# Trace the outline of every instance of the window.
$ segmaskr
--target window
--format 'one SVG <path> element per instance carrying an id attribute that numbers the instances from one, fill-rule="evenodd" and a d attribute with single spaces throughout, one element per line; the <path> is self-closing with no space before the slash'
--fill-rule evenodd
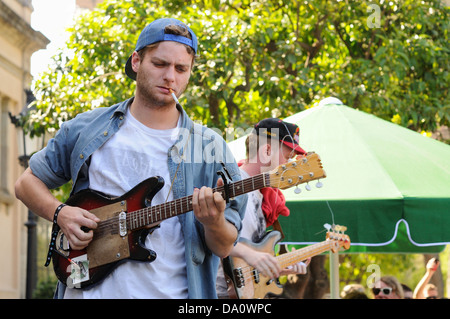
<path id="1" fill-rule="evenodd" d="M 0 192 L 4 195 L 8 195 L 8 155 L 7 157 L 8 151 L 8 131 L 9 127 L 8 124 L 11 125 L 9 120 L 8 109 L 8 99 L 0 96 Z"/>

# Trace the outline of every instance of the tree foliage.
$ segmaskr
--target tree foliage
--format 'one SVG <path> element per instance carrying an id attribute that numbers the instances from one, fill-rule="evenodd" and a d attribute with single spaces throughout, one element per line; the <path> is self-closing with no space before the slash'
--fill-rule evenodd
<path id="1" fill-rule="evenodd" d="M 345 104 L 418 131 L 432 131 L 443 124 L 449 126 L 450 106 L 448 95 L 449 81 L 449 10 L 439 0 L 381 0 L 377 1 L 325 0 L 304 1 L 292 0 L 182 0 L 153 1 L 137 0 L 105 0 L 97 9 L 80 16 L 69 30 L 71 35 L 66 44 L 53 58 L 53 63 L 33 83 L 36 109 L 23 119 L 31 136 L 57 130 L 62 122 L 74 117 L 79 113 L 98 107 L 106 107 L 133 96 L 136 83 L 125 76 L 124 65 L 134 48 L 139 33 L 149 22 L 162 17 L 174 17 L 187 22 L 199 38 L 199 56 L 192 74 L 190 86 L 179 101 L 195 121 L 224 130 L 231 127 L 245 129 L 263 117 L 277 116 L 282 118 L 311 107 L 326 96 L 336 96 Z M 352 282 L 365 282 L 370 274 L 363 270 L 369 264 L 377 264 L 381 261 L 372 255 L 348 256 L 341 261 L 344 269 L 343 277 Z M 400 269 L 406 273 L 412 262 L 404 255 L 400 263 L 387 256 L 387 264 L 406 265 Z"/>
<path id="2" fill-rule="evenodd" d="M 431 131 L 442 125 L 448 125 L 450 116 L 448 94 L 449 80 L 448 45 L 449 11 L 438 0 L 419 1 L 408 0 L 374 1 L 295 1 L 269 0 L 249 1 L 223 0 L 183 1 L 105 0 L 97 9 L 79 17 L 69 31 L 71 35 L 64 48 L 53 58 L 53 64 L 34 83 L 37 110 L 27 119 L 27 128 L 33 135 L 58 129 L 61 122 L 74 117 L 78 113 L 101 106 L 109 106 L 133 95 L 135 83 L 124 74 L 125 62 L 134 49 L 138 35 L 145 25 L 157 18 L 171 16 L 187 22 L 199 38 L 199 57 L 193 72 L 190 86 L 180 101 L 191 116 L 198 122 L 224 130 L 228 127 L 246 127 L 263 117 L 275 116 L 284 117 L 312 106 L 324 97 L 336 96 L 346 104 L 415 130 Z"/>

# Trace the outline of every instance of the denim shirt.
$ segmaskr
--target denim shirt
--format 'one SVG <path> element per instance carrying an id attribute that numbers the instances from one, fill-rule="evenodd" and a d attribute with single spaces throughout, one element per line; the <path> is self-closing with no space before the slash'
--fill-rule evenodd
<path id="1" fill-rule="evenodd" d="M 100 108 L 77 115 L 74 119 L 63 123 L 54 138 L 50 140 L 44 149 L 34 154 L 30 161 L 30 167 L 33 173 L 50 189 L 58 187 L 73 179 L 72 194 L 89 187 L 89 168 L 90 156 L 118 131 L 124 122 L 126 111 L 133 99 L 129 99 L 113 106 Z M 192 195 L 195 187 L 199 188 L 206 186 L 214 188 L 219 177 L 216 171 L 223 171 L 222 161 L 225 165 L 234 183 L 241 179 L 240 172 L 232 154 L 222 137 L 210 129 L 194 123 L 187 115 L 183 109 L 179 108 L 182 117 L 179 140 L 169 149 L 167 161 L 171 177 L 172 187 L 174 199 L 186 196 Z M 206 246 L 203 227 L 201 223 L 197 221 L 192 211 L 178 216 L 180 221 L 185 241 L 185 254 L 188 282 L 188 290 L 189 298 L 195 299 L 204 298 L 216 298 L 215 283 L 219 260 Z M 240 232 L 247 199 L 246 194 L 230 199 L 225 211 L 225 218 L 234 225 Z"/>

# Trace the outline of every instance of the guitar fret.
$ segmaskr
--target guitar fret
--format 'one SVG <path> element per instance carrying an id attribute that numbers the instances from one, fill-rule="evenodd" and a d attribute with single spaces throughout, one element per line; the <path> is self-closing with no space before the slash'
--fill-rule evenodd
<path id="1" fill-rule="evenodd" d="M 164 207 L 164 217 L 167 218 L 168 218 L 167 215 L 167 205 L 163 205 Z"/>
<path id="2" fill-rule="evenodd" d="M 158 208 L 159 205 L 156 205 L 154 211 L 154 219 L 156 223 L 159 219 L 158 218 L 159 209 Z"/>
<path id="3" fill-rule="evenodd" d="M 139 210 L 135 216 L 135 221 L 137 226 L 139 227 L 140 223 L 139 217 L 140 219 L 140 217 Z"/>

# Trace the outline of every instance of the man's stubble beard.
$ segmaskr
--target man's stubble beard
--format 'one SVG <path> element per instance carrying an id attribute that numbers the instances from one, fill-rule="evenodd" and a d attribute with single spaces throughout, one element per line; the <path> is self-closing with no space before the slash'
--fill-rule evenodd
<path id="1" fill-rule="evenodd" d="M 147 80 L 146 75 L 138 74 L 136 80 L 137 91 L 144 102 L 150 107 L 157 109 L 163 109 L 168 107 L 172 107 L 175 102 L 172 97 L 168 95 L 169 98 L 158 98 L 157 95 L 151 92 L 151 87 L 152 89 L 151 83 Z M 187 86 L 187 85 L 180 91 L 184 92 Z"/>

